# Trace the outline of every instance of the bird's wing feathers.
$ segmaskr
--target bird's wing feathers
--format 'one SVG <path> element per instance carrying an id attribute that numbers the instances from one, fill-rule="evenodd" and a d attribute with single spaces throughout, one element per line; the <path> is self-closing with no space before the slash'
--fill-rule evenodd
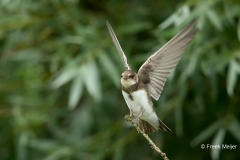
<path id="1" fill-rule="evenodd" d="M 168 76 L 171 72 L 176 66 L 181 58 L 187 46 L 198 31 L 197 29 L 192 29 L 196 22 L 194 19 L 190 24 L 189 24 L 168 42 L 161 48 L 147 59 L 147 60 L 140 68 L 138 72 L 138 73 L 141 78 L 143 82 L 147 87 L 149 94 L 156 100 L 158 100 L 162 91 Z"/>
<path id="2" fill-rule="evenodd" d="M 132 70 L 123 51 L 120 45 L 114 32 L 111 26 L 107 20 L 106 24 L 107 22 L 107 26 L 110 33 L 112 39 L 115 45 L 115 46 L 117 49 L 124 63 L 126 69 L 128 70 Z"/>

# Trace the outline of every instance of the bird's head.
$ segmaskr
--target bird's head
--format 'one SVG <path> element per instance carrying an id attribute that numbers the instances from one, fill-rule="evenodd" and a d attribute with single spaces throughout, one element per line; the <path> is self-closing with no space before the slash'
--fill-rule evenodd
<path id="1" fill-rule="evenodd" d="M 128 71 L 124 71 L 121 75 L 121 83 L 123 87 L 127 88 L 133 85 L 134 85 L 138 82 L 138 78 L 137 74 L 130 70 L 126 70 Z"/>

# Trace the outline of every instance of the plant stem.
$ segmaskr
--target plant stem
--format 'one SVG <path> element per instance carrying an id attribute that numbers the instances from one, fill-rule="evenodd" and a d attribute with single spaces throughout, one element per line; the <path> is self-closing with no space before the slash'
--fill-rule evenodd
<path id="1" fill-rule="evenodd" d="M 134 123 L 131 121 L 132 119 L 128 117 L 125 116 L 125 120 L 129 122 L 131 122 L 138 132 L 139 134 L 140 132 L 142 136 L 146 138 L 144 139 L 148 139 L 147 140 L 151 146 L 152 148 L 153 149 L 161 155 L 164 160 L 169 160 L 166 154 L 159 149 L 160 148 L 156 146 L 154 142 L 150 139 L 148 135 L 141 130 L 136 123 Z"/>

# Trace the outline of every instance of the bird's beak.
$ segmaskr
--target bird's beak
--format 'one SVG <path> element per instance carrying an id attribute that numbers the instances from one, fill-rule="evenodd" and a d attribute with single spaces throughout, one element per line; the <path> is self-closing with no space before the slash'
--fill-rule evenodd
<path id="1" fill-rule="evenodd" d="M 125 80 L 129 79 L 127 77 L 123 77 L 124 81 Z"/>

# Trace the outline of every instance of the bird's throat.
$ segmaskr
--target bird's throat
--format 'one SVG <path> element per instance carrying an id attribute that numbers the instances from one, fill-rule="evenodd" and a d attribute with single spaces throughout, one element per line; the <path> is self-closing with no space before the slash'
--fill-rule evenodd
<path id="1" fill-rule="evenodd" d="M 123 90 L 128 93 L 130 93 L 136 91 L 138 89 L 139 83 L 137 82 L 131 84 L 127 83 L 127 84 L 123 82 L 121 82 L 122 86 L 122 90 Z"/>

